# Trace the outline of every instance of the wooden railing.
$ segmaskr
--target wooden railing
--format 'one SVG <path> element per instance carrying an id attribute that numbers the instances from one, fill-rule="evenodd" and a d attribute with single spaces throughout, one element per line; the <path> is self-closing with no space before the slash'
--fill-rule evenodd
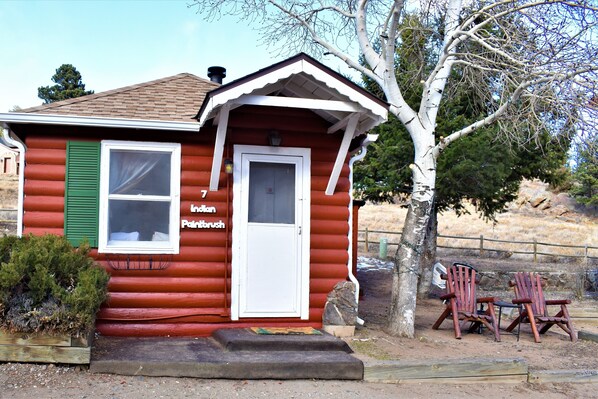
<path id="1" fill-rule="evenodd" d="M 437 248 L 469 251 L 473 251 L 482 256 L 487 252 L 503 253 L 509 256 L 516 254 L 527 255 L 532 256 L 534 262 L 538 262 L 539 256 L 559 258 L 563 257 L 583 259 L 587 263 L 591 260 L 598 260 L 598 247 L 589 245 L 577 245 L 561 244 L 542 242 L 535 239 L 531 241 L 521 241 L 487 238 L 482 235 L 478 237 L 469 237 L 438 234 Z M 377 230 L 371 230 L 367 228 L 359 231 L 359 236 L 358 243 L 364 243 L 366 253 L 370 251 L 370 247 L 379 245 L 380 239 L 386 239 L 385 245 L 389 247 L 399 245 L 402 232 Z M 396 241 L 388 238 L 398 236 Z M 466 245 L 471 242 L 473 245 Z"/>

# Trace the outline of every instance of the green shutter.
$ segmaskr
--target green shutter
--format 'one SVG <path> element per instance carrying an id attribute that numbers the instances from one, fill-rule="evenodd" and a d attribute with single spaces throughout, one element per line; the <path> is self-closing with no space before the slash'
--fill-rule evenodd
<path id="1" fill-rule="evenodd" d="M 100 160 L 100 142 L 85 142 L 69 141 L 67 145 L 66 166 L 65 209 L 65 236 L 73 245 L 78 246 L 83 239 L 87 239 L 91 247 L 97 247 L 98 239 Z"/>

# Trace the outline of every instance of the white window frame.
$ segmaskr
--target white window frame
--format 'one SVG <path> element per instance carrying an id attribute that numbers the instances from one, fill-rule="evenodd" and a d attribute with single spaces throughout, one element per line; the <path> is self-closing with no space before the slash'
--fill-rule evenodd
<path id="1" fill-rule="evenodd" d="M 177 143 L 143 142 L 128 141 L 104 140 L 101 144 L 100 189 L 99 230 L 98 251 L 99 253 L 153 254 L 179 254 L 180 210 L 180 181 L 181 159 L 181 145 Z M 170 201 L 170 212 L 169 241 L 120 241 L 108 240 L 108 211 L 109 199 L 125 199 L 133 196 L 109 194 L 109 181 L 110 155 L 113 150 L 171 152 L 170 196 L 142 196 L 143 200 Z M 135 200 L 142 199 L 137 194 Z"/>

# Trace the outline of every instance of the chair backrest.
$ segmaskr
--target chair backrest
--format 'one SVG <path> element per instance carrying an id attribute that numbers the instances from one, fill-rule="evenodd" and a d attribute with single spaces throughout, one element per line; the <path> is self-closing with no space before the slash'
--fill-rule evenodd
<path id="1" fill-rule="evenodd" d="M 477 288 L 477 271 L 473 268 L 467 265 L 455 264 L 448 268 L 447 273 L 447 293 L 454 293 L 457 305 L 457 310 L 461 312 L 469 312 L 473 314 L 477 314 L 476 288 Z"/>
<path id="2" fill-rule="evenodd" d="M 530 272 L 517 272 L 515 274 L 514 287 L 516 299 L 528 299 L 532 301 L 532 308 L 535 315 L 544 316 L 546 315 L 546 309 L 544 293 L 543 292 L 541 279 L 539 274 Z"/>

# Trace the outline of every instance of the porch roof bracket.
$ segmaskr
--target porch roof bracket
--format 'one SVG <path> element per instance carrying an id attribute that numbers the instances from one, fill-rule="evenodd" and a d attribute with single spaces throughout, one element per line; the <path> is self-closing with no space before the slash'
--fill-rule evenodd
<path id="1" fill-rule="evenodd" d="M 348 122 L 336 159 L 328 184 L 325 193 L 327 195 L 333 195 L 344 164 L 346 156 L 347 156 L 350 144 L 354 136 L 361 113 L 353 113 Z"/>
<path id="2" fill-rule="evenodd" d="M 228 103 L 223 105 L 218 116 L 217 125 L 217 130 L 214 151 L 209 188 L 210 191 L 217 191 L 219 187 L 219 182 L 226 136 L 228 125 L 229 113 L 231 105 Z"/>

